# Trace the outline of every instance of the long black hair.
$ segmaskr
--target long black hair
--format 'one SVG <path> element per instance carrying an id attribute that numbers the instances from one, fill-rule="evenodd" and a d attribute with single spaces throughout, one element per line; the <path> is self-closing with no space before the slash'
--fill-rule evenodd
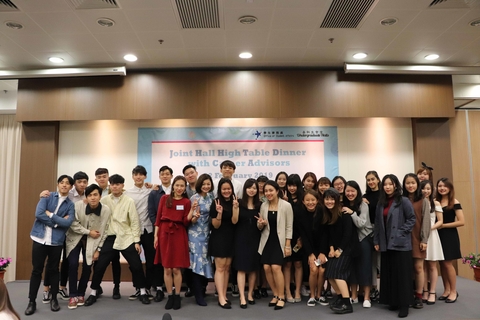
<path id="1" fill-rule="evenodd" d="M 409 198 L 410 200 L 410 193 L 406 188 L 406 181 L 408 178 L 412 178 L 416 181 L 417 189 L 411 194 L 413 195 L 412 202 L 416 202 L 422 199 L 422 195 L 420 187 L 420 182 L 417 175 L 413 173 L 409 173 L 404 176 L 403 183 L 403 196 Z"/>
<path id="2" fill-rule="evenodd" d="M 297 174 L 292 174 L 288 176 L 287 181 L 287 194 L 289 203 L 294 204 L 292 196 L 290 192 L 288 192 L 288 186 L 296 185 L 297 189 L 295 193 L 297 201 L 302 200 L 303 198 L 303 187 L 301 179 L 299 175 Z"/>
<path id="3" fill-rule="evenodd" d="M 429 200 L 431 211 L 429 212 L 435 212 L 434 193 L 434 186 L 432 181 L 428 180 L 425 180 L 420 183 L 420 190 L 423 190 L 426 186 L 427 184 L 430 185 L 431 189 L 431 193 L 428 199 L 427 197 L 428 202 Z"/>
<path id="4" fill-rule="evenodd" d="M 363 201 L 362 199 L 362 195 L 361 190 L 359 184 L 355 181 L 351 180 L 347 182 L 345 186 L 345 191 L 347 187 L 348 186 L 352 188 L 353 188 L 357 191 L 357 195 L 353 201 L 352 200 L 353 204 L 350 204 L 351 201 L 346 198 L 346 195 L 344 200 L 344 204 L 355 212 L 358 212 L 361 205 Z"/>
<path id="5" fill-rule="evenodd" d="M 387 207 L 388 205 L 389 199 L 390 197 L 386 194 L 384 189 L 385 183 L 385 182 L 388 178 L 393 184 L 395 188 L 392 196 L 395 202 L 398 203 L 403 200 L 402 199 L 402 186 L 400 183 L 399 179 L 393 174 L 388 174 L 383 177 L 381 184 L 382 182 L 382 188 L 380 192 L 379 202 L 378 203 L 383 205 L 383 207 Z"/>
<path id="6" fill-rule="evenodd" d="M 224 208 L 228 200 L 229 203 L 230 201 L 230 204 L 233 199 L 233 196 L 235 193 L 234 187 L 232 181 L 229 179 L 225 178 L 221 178 L 218 184 L 217 197 L 220 201 L 223 207 L 224 205 Z M 221 192 L 221 188 L 224 183 L 226 183 L 230 185 L 232 192 L 232 193 L 227 201 L 223 196 L 222 196 Z"/>
<path id="7" fill-rule="evenodd" d="M 381 187 L 381 180 L 377 172 L 378 171 L 372 170 L 370 171 L 368 171 L 365 176 L 365 178 L 366 180 L 369 175 L 372 175 L 377 178 L 378 182 L 378 188 L 380 191 Z M 368 194 L 374 192 L 369 186 L 367 181 L 366 184 L 365 194 Z"/>
<path id="8" fill-rule="evenodd" d="M 255 185 L 257 189 L 257 192 L 253 198 L 253 203 L 255 208 L 258 209 L 261 205 L 262 204 L 259 198 L 259 188 L 257 180 L 252 178 L 248 178 L 245 182 L 243 186 L 243 198 L 239 200 L 239 205 L 245 208 L 248 208 L 248 200 L 247 189 Z"/>

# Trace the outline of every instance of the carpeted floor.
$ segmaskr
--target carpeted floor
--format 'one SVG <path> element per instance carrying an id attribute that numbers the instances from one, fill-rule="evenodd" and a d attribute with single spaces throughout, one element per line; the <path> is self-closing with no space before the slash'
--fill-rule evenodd
<path id="1" fill-rule="evenodd" d="M 210 284 L 207 297 L 208 307 L 201 307 L 196 304 L 194 298 L 184 298 L 182 292 L 182 308 L 178 310 L 169 310 L 173 320 L 208 319 L 257 319 L 262 320 L 269 319 L 282 320 L 331 319 L 380 320 L 397 318 L 397 312 L 390 311 L 384 306 L 375 304 L 369 309 L 363 308 L 361 304 L 355 304 L 353 314 L 336 315 L 327 307 L 318 305 L 314 307 L 306 306 L 307 298 L 303 297 L 302 303 L 289 304 L 282 310 L 275 311 L 267 306 L 270 298 L 257 300 L 256 305 L 249 305 L 245 310 L 240 308 L 238 298 L 229 297 L 233 304 L 231 310 L 225 310 L 220 308 L 213 293 L 213 284 Z M 160 319 L 167 312 L 164 308 L 165 300 L 159 303 L 153 302 L 149 305 L 142 305 L 140 301 L 129 301 L 127 297 L 135 291 L 130 283 L 122 283 L 121 288 L 122 299 L 118 300 L 111 299 L 112 283 L 102 283 L 105 293 L 92 307 L 79 307 L 73 310 L 67 308 L 68 301 L 59 300 L 61 310 L 55 313 L 50 311 L 49 304 L 42 304 L 40 291 L 37 301 L 37 312 L 33 315 L 28 317 L 23 314 L 28 302 L 28 281 L 16 281 L 6 284 L 14 307 L 23 319 L 41 320 L 54 319 L 70 320 L 75 319 L 129 320 L 152 319 Z M 459 297 L 456 303 L 448 304 L 438 300 L 435 305 L 425 305 L 423 309 L 410 309 L 408 319 L 432 319 L 436 320 L 449 319 L 480 319 L 480 283 L 462 278 L 458 278 Z M 438 295 L 443 293 L 441 279 L 436 290 Z"/>

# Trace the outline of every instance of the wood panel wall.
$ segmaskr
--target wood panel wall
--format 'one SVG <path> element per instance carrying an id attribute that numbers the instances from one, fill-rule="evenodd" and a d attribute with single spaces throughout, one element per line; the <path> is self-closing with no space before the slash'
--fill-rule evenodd
<path id="1" fill-rule="evenodd" d="M 20 173 L 19 190 L 17 238 L 17 252 L 16 279 L 29 280 L 32 269 L 31 259 L 32 251 L 32 241 L 29 235 L 35 219 L 35 212 L 36 206 L 39 200 L 39 195 L 42 190 L 56 190 L 57 172 L 58 142 L 59 122 L 32 122 L 28 123 L 23 123 L 22 132 Z"/>
<path id="2" fill-rule="evenodd" d="M 127 120 L 170 119 L 254 118 L 343 117 L 402 117 L 413 118 L 454 116 L 451 76 L 403 75 L 365 75 L 345 74 L 341 71 L 297 70 L 269 71 L 180 71 L 133 73 L 123 77 L 104 77 L 25 79 L 19 80 L 17 121 L 42 121 L 123 119 Z"/>
<path id="3" fill-rule="evenodd" d="M 480 111 L 457 111 L 455 118 L 450 119 L 451 147 L 453 175 L 453 179 L 455 190 L 455 198 L 459 200 L 462 206 L 465 218 L 465 226 L 458 228 L 463 256 L 471 252 L 479 252 L 480 248 L 479 234 L 480 230 L 480 168 L 477 166 L 480 161 Z M 459 260 L 458 267 L 458 274 L 469 279 L 473 279 L 473 272 L 468 266 L 463 264 Z"/>

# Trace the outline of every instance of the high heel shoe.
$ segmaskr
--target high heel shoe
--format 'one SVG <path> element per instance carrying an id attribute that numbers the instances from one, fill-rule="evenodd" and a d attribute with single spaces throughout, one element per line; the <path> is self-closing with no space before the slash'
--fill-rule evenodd
<path id="1" fill-rule="evenodd" d="M 278 300 L 277 303 L 274 308 L 274 310 L 279 310 L 284 308 L 285 304 L 285 299 L 283 298 L 278 298 L 277 296 Z M 281 303 L 281 305 L 278 304 Z"/>
<path id="2" fill-rule="evenodd" d="M 455 303 L 457 300 L 459 296 L 458 292 L 456 292 L 456 296 L 455 299 L 452 300 L 452 299 L 447 298 L 445 301 L 445 303 Z"/>
<path id="3" fill-rule="evenodd" d="M 230 305 L 227 303 L 226 303 L 222 305 L 219 301 L 218 304 L 221 308 L 226 309 L 231 309 L 231 305 Z"/>
<path id="4" fill-rule="evenodd" d="M 443 301 L 447 299 L 449 294 L 445 295 L 447 296 L 441 295 L 439 298 L 438 296 L 438 300 Z"/>
<path id="5" fill-rule="evenodd" d="M 427 299 L 424 299 L 422 296 L 422 302 L 425 303 L 428 301 L 428 296 Z M 430 292 L 427 290 L 423 290 L 423 293 L 429 292 L 428 293 Z"/>
<path id="6" fill-rule="evenodd" d="M 274 296 L 272 300 L 272 301 L 270 301 L 268 305 L 269 307 L 276 306 L 278 302 L 279 298 L 276 296 Z M 273 300 L 276 300 L 275 303 Z"/>
<path id="7" fill-rule="evenodd" d="M 251 300 L 247 300 L 248 304 L 253 305 L 255 305 L 255 300 L 253 299 Z"/>
<path id="8" fill-rule="evenodd" d="M 434 295 L 434 299 L 433 301 L 427 300 L 426 303 L 427 305 L 431 305 L 435 304 L 436 296 L 436 292 L 429 292 L 429 297 L 430 299 L 430 295 Z"/>
<path id="9" fill-rule="evenodd" d="M 242 304 L 242 303 L 240 298 L 240 308 L 243 309 L 247 309 L 247 303 Z"/>

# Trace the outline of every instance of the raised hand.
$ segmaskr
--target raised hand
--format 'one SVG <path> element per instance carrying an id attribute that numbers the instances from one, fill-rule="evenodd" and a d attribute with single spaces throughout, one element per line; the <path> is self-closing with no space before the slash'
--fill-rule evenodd
<path id="1" fill-rule="evenodd" d="M 288 201 L 288 196 L 286 191 L 281 191 L 282 193 L 282 199 L 286 201 Z"/>
<path id="2" fill-rule="evenodd" d="M 259 225 L 263 227 L 267 225 L 268 223 L 268 221 L 259 216 L 255 216 L 255 217 L 257 220 L 258 225 Z"/>
<path id="3" fill-rule="evenodd" d="M 235 208 L 235 209 L 239 207 L 239 203 L 237 198 L 235 194 L 233 196 L 233 208 Z"/>
<path id="4" fill-rule="evenodd" d="M 220 203 L 220 201 L 221 200 L 217 199 L 215 200 L 216 208 L 217 213 L 221 215 L 223 212 L 223 207 Z"/>

